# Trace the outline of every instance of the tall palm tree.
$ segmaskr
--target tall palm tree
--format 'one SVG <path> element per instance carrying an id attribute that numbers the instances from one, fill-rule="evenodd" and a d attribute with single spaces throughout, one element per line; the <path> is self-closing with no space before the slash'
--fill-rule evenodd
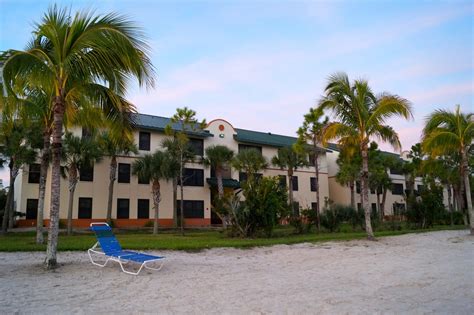
<path id="1" fill-rule="evenodd" d="M 152 196 L 154 208 L 154 223 L 153 234 L 157 234 L 159 225 L 158 221 L 159 215 L 159 204 L 161 200 L 161 190 L 160 180 L 168 180 L 174 177 L 175 171 L 179 166 L 170 154 L 162 151 L 156 151 L 155 153 L 146 155 L 138 159 L 133 163 L 132 168 L 133 174 L 138 176 L 142 180 L 152 182 Z"/>
<path id="2" fill-rule="evenodd" d="M 231 162 L 232 167 L 241 172 L 245 172 L 247 179 L 247 181 L 251 181 L 258 172 L 264 169 L 269 165 L 265 157 L 257 150 L 252 148 L 253 149 L 245 149 L 241 151 L 235 156 Z"/>
<path id="3" fill-rule="evenodd" d="M 163 147 L 177 166 L 179 167 L 171 170 L 175 173 L 173 173 L 172 181 L 173 191 L 173 215 L 174 227 L 178 227 L 177 201 L 177 189 L 180 176 L 180 169 L 179 165 L 181 165 L 180 158 L 181 156 L 180 143 L 176 137 L 174 137 L 165 139 L 162 143 L 162 147 Z M 186 164 L 187 161 L 192 161 L 194 157 L 194 153 L 193 153 L 188 145 L 184 147 L 183 158 Z"/>
<path id="4" fill-rule="evenodd" d="M 81 172 L 86 168 L 92 167 L 94 163 L 100 159 L 101 153 L 95 140 L 96 139 L 83 138 L 75 136 L 71 133 L 67 132 L 64 138 L 64 153 L 63 155 L 64 167 L 68 174 L 69 188 L 68 186 L 69 194 L 67 222 L 67 234 L 72 235 L 72 220 L 74 196 L 75 191 Z"/>
<path id="5" fill-rule="evenodd" d="M 118 134 L 112 130 L 110 131 L 105 131 L 101 133 L 98 139 L 98 143 L 102 154 L 110 159 L 109 170 L 108 200 L 107 207 L 106 221 L 111 224 L 112 220 L 112 210 L 114 186 L 117 176 L 117 165 L 118 167 L 117 158 L 119 156 L 127 156 L 133 154 L 138 154 L 138 149 L 133 139 L 128 132 L 121 132 Z"/>
<path id="6" fill-rule="evenodd" d="M 277 155 L 272 158 L 272 164 L 281 168 L 287 170 L 288 183 L 289 195 L 289 203 L 292 210 L 293 208 L 293 213 L 296 214 L 297 209 L 294 209 L 293 184 L 293 179 L 294 171 L 299 168 L 308 164 L 305 156 L 298 152 L 292 147 L 283 147 L 278 150 Z"/>
<path id="7" fill-rule="evenodd" d="M 301 147 L 309 142 L 311 143 L 310 158 L 314 160 L 315 176 L 316 212 L 317 222 L 317 228 L 320 232 L 320 205 L 319 182 L 319 156 L 322 150 L 317 146 L 321 145 L 322 141 L 323 130 L 329 121 L 328 116 L 324 117 L 323 121 L 320 121 L 324 114 L 322 110 L 318 108 L 310 108 L 309 113 L 305 114 L 303 124 L 297 131 L 299 146 Z"/>
<path id="8" fill-rule="evenodd" d="M 459 172 L 464 185 L 466 195 L 467 207 L 470 219 L 470 226 L 471 234 L 474 235 L 474 213 L 472 204 L 470 182 L 469 177 L 469 161 L 474 141 L 474 113 L 462 113 L 459 105 L 457 105 L 454 112 L 446 110 L 436 110 L 426 118 L 426 124 L 423 131 L 423 149 L 431 154 L 431 156 L 450 155 L 459 154 L 461 158 L 460 168 Z"/>
<path id="9" fill-rule="evenodd" d="M 205 153 L 206 157 L 203 161 L 204 165 L 209 166 L 214 169 L 217 180 L 218 195 L 220 200 L 222 200 L 224 196 L 223 175 L 225 168 L 232 160 L 234 155 L 234 151 L 225 146 L 221 145 L 215 145 L 206 148 Z M 227 220 L 226 216 L 222 216 L 222 221 L 223 227 L 226 228 L 227 226 Z M 222 212 L 218 211 L 217 213 Z"/>
<path id="10" fill-rule="evenodd" d="M 41 23 L 36 24 L 33 39 L 24 51 L 12 50 L 8 52 L 9 58 L 4 62 L 3 74 L 5 81 L 9 86 L 16 77 L 28 77 L 31 83 L 40 86 L 54 86 L 53 109 L 52 148 L 52 169 L 51 204 L 46 264 L 47 268 L 53 268 L 57 266 L 56 254 L 58 238 L 60 199 L 60 167 L 64 114 L 73 114 L 82 101 L 86 101 L 103 109 L 108 119 L 113 120 L 122 117 L 124 112 L 134 111 L 134 106 L 124 99 L 128 79 L 136 77 L 140 85 L 153 86 L 153 70 L 148 53 L 148 49 L 142 31 L 125 17 L 114 13 L 96 17 L 90 12 L 80 12 L 71 17 L 68 10 L 52 6 L 44 16 Z"/>
<path id="11" fill-rule="evenodd" d="M 165 133 L 175 139 L 175 148 L 180 165 L 179 174 L 179 183 L 181 196 L 180 197 L 180 207 L 181 211 L 180 218 L 180 222 L 181 234 L 184 235 L 184 190 L 183 186 L 184 182 L 184 168 L 187 161 L 189 161 L 186 156 L 186 152 L 189 152 L 189 143 L 188 132 L 192 132 L 200 129 L 204 129 L 206 125 L 205 119 L 201 123 L 197 120 L 195 111 L 186 107 L 182 108 L 177 108 L 176 112 L 172 117 L 169 125 L 166 126 Z M 178 129 L 173 128 L 171 124 L 175 124 L 179 126 Z"/>
<path id="12" fill-rule="evenodd" d="M 374 137 L 389 143 L 396 149 L 401 148 L 398 136 L 394 129 L 386 124 L 387 119 L 398 116 L 407 119 L 412 117 L 411 105 L 409 101 L 396 95 L 386 93 L 376 96 L 370 88 L 366 80 L 355 80 L 352 85 L 346 73 L 337 73 L 330 76 L 329 81 L 325 89 L 325 97 L 320 101 L 319 108 L 332 110 L 337 121 L 329 123 L 324 132 L 324 143 L 336 138 L 340 144 L 351 144 L 359 146 L 362 158 L 361 189 L 368 239 L 373 240 L 374 236 L 370 220 L 369 188 L 368 184 L 369 170 L 368 151 L 370 139 Z"/>

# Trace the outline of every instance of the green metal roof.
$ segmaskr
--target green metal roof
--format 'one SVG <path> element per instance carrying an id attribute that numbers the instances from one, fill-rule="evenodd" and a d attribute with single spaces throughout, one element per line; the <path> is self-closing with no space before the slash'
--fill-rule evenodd
<path id="1" fill-rule="evenodd" d="M 236 141 L 249 144 L 253 144 L 269 146 L 276 147 L 285 147 L 292 146 L 297 141 L 297 137 L 293 137 L 275 134 L 267 132 L 268 133 L 235 128 L 237 134 L 233 137 Z"/>
<path id="2" fill-rule="evenodd" d="M 391 152 L 383 151 L 381 151 L 381 154 L 388 156 L 391 156 L 400 160 L 404 161 L 400 156 L 399 154 Z M 328 143 L 327 146 L 327 148 L 333 151 L 337 151 L 338 152 L 340 151 L 339 146 L 335 143 Z"/>
<path id="3" fill-rule="evenodd" d="M 223 179 L 223 185 L 224 187 L 233 188 L 240 188 L 240 182 L 234 179 Z M 211 178 L 207 178 L 206 180 L 209 185 L 213 187 L 217 187 L 217 178 L 213 177 Z"/>
<path id="4" fill-rule="evenodd" d="M 158 131 L 163 132 L 168 124 L 171 124 L 173 130 L 181 131 L 181 126 L 177 123 L 172 123 L 170 118 L 163 117 L 144 114 L 138 113 L 132 113 L 131 116 L 132 121 L 137 128 Z M 190 130 L 192 129 L 186 131 L 187 134 L 199 137 L 211 137 L 213 136 L 209 131 L 198 128 L 195 130 Z"/>

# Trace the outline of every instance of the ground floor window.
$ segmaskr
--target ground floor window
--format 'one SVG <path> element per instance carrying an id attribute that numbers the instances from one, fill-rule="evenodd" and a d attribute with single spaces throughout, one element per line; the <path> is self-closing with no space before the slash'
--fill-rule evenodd
<path id="1" fill-rule="evenodd" d="M 317 202 L 312 202 L 311 205 L 312 210 L 316 211 L 317 209 Z"/>
<path id="2" fill-rule="evenodd" d="M 137 218 L 140 219 L 147 219 L 149 218 L 149 214 L 150 204 L 149 199 L 138 199 L 137 209 Z"/>
<path id="3" fill-rule="evenodd" d="M 204 201 L 200 200 L 184 200 L 184 218 L 204 218 Z M 179 199 L 177 202 L 177 207 L 178 215 L 182 214 L 181 213 L 181 202 Z"/>
<path id="4" fill-rule="evenodd" d="M 117 200 L 117 219 L 128 219 L 129 217 L 129 210 L 130 206 L 129 199 L 125 199 L 119 198 Z"/>
<path id="5" fill-rule="evenodd" d="M 299 202 L 293 202 L 293 212 L 295 216 L 299 216 L 300 215 L 300 211 Z"/>
<path id="6" fill-rule="evenodd" d="M 396 215 L 400 215 L 404 214 L 406 207 L 405 209 L 405 204 L 396 202 L 394 203 L 393 204 L 393 214 Z"/>
<path id="7" fill-rule="evenodd" d="M 39 199 L 27 199 L 26 208 L 26 219 L 32 219 L 36 220 L 37 218 L 38 200 Z"/>
<path id="8" fill-rule="evenodd" d="M 91 219 L 92 217 L 92 198 L 79 198 L 78 205 L 78 218 L 81 219 Z"/>

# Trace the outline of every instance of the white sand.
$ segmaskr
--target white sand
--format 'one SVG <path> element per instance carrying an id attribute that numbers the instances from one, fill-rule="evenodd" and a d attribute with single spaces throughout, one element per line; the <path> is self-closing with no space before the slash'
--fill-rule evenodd
<path id="1" fill-rule="evenodd" d="M 378 242 L 357 241 L 317 244 L 284 245 L 247 250 L 229 249 L 215 249 L 197 253 L 159 252 L 167 256 L 167 263 L 160 272 L 143 271 L 138 277 L 123 274 L 115 262 L 104 268 L 93 266 L 84 252 L 59 253 L 59 259 L 63 266 L 55 272 L 44 272 L 40 266 L 44 253 L 0 253 L 0 313 L 185 313 L 198 314 L 221 313 L 231 314 L 250 313 L 303 314 L 380 313 L 413 313 L 474 314 L 474 237 L 468 236 L 466 231 L 445 231 L 383 238 Z"/>

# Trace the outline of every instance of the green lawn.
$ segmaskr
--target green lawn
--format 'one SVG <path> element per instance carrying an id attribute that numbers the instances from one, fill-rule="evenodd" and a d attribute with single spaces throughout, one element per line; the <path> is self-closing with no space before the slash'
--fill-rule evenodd
<path id="1" fill-rule="evenodd" d="M 179 250 L 196 251 L 209 248 L 222 247 L 249 248 L 259 246 L 266 246 L 280 244 L 292 244 L 306 242 L 339 241 L 365 238 L 365 232 L 351 232 L 349 228 L 341 229 L 348 232 L 328 233 L 293 234 L 292 227 L 280 227 L 275 230 L 274 236 L 270 238 L 256 238 L 252 239 L 232 238 L 217 230 L 196 230 L 186 231 L 185 236 L 181 236 L 178 231 L 163 231 L 156 236 L 147 231 L 116 231 L 117 237 L 124 248 L 139 250 Z M 35 245 L 35 232 L 18 232 L 0 236 L 0 252 L 27 251 L 45 251 L 45 245 Z M 83 251 L 91 247 L 96 242 L 93 234 L 86 232 L 82 232 L 72 236 L 60 235 L 58 250 L 63 251 Z M 437 226 L 431 229 L 417 230 L 404 229 L 400 231 L 380 231 L 375 233 L 376 237 L 380 237 L 413 233 L 417 233 L 440 230 L 464 229 L 466 226 Z"/>

